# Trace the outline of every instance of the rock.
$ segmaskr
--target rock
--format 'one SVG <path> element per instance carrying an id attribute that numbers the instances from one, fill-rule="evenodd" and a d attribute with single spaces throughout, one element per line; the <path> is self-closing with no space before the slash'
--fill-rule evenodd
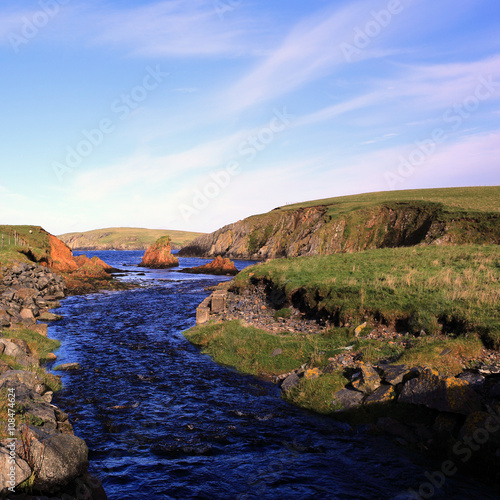
<path id="1" fill-rule="evenodd" d="M 362 404 L 364 398 L 364 394 L 358 391 L 357 391 L 344 388 L 334 393 L 333 398 L 333 405 L 340 405 L 340 410 L 344 410 L 359 406 Z"/>
<path id="2" fill-rule="evenodd" d="M 11 456 L 10 455 L 10 448 L 0 447 L 0 494 L 7 494 L 9 486 L 14 488 L 31 476 L 31 469 L 27 463 L 14 452 L 15 460 L 14 464 L 10 463 Z M 11 466 L 13 466 L 14 470 L 11 475 Z"/>
<path id="3" fill-rule="evenodd" d="M 57 359 L 57 355 L 53 353 L 49 353 L 46 355 L 46 359 L 49 361 L 55 361 Z"/>
<path id="4" fill-rule="evenodd" d="M 12 387 L 20 384 L 25 386 L 29 389 L 32 390 L 38 394 L 43 394 L 47 389 L 42 379 L 35 373 L 21 370 L 11 370 L 6 372 L 0 376 L 0 387 Z"/>
<path id="5" fill-rule="evenodd" d="M 394 386 L 395 386 L 402 382 L 406 375 L 410 373 L 410 369 L 405 365 L 379 365 L 379 369 L 382 373 L 381 378 L 386 382 Z"/>
<path id="6" fill-rule="evenodd" d="M 62 319 L 62 317 L 63 316 L 48 312 L 43 312 L 45 313 L 41 313 L 38 319 L 41 321 L 57 321 Z"/>
<path id="7" fill-rule="evenodd" d="M 390 417 L 382 417 L 377 420 L 376 426 L 379 430 L 385 433 L 393 436 L 402 438 L 408 442 L 415 442 L 416 440 L 415 436 L 409 427 L 402 423 Z"/>
<path id="8" fill-rule="evenodd" d="M 177 258 L 171 254 L 171 241 L 169 236 L 165 236 L 160 238 L 151 246 L 146 251 L 139 266 L 158 269 L 174 267 L 179 265 L 179 262 Z"/>
<path id="9" fill-rule="evenodd" d="M 281 386 L 281 390 L 286 391 L 287 391 L 298 385 L 300 381 L 300 379 L 296 373 L 292 373 L 282 382 Z"/>
<path id="10" fill-rule="evenodd" d="M 500 398 L 500 381 L 495 383 L 490 387 L 489 392 L 489 396 L 493 398 Z"/>
<path id="11" fill-rule="evenodd" d="M 357 378 L 351 382 L 353 388 L 367 394 L 371 393 L 381 385 L 381 380 L 377 372 L 371 365 L 360 362 L 359 367 L 358 378 Z"/>
<path id="12" fill-rule="evenodd" d="M 11 322 L 10 317 L 7 313 L 6 311 L 1 311 L 0 314 L 0 328 L 4 328 L 9 327 Z"/>
<path id="13" fill-rule="evenodd" d="M 313 369 L 309 369 L 305 370 L 304 375 L 303 375 L 305 379 L 310 380 L 319 378 L 320 374 L 321 376 L 321 370 L 320 372 L 319 368 L 311 368 Z"/>
<path id="14" fill-rule="evenodd" d="M 467 381 L 451 377 L 441 377 L 437 371 L 426 367 L 419 377 L 408 381 L 404 386 L 400 395 L 398 401 L 411 404 L 418 404 L 441 411 L 457 413 L 466 415 L 481 410 L 481 402 L 479 396 L 469 385 Z"/>
<path id="15" fill-rule="evenodd" d="M 73 363 L 64 363 L 59 365 L 54 368 L 54 370 L 59 371 L 65 371 L 78 370 L 81 368 L 80 367 L 79 363 L 75 362 Z"/>
<path id="16" fill-rule="evenodd" d="M 484 389 L 485 381 L 486 380 L 484 376 L 473 372 L 466 371 L 458 375 L 458 379 L 467 381 L 472 388 L 477 392 L 482 393 Z"/>
<path id="17" fill-rule="evenodd" d="M 214 260 L 204 265 L 196 267 L 183 269 L 180 271 L 185 273 L 200 274 L 227 275 L 235 275 L 239 272 L 236 267 L 234 263 L 228 258 L 224 258 L 218 255 Z"/>
<path id="18" fill-rule="evenodd" d="M 472 438 L 472 440 L 482 444 L 489 442 L 496 446 L 500 446 L 500 418 L 498 415 L 494 416 L 482 411 L 478 411 L 468 415 L 465 422 L 459 432 L 459 439 L 463 440 L 468 438 Z"/>
<path id="19" fill-rule="evenodd" d="M 365 322 L 363 323 L 357 327 L 356 327 L 354 331 L 356 337 L 357 336 L 358 336 L 365 327 L 366 327 L 367 323 L 368 322 Z"/>
<path id="20" fill-rule="evenodd" d="M 35 427 L 25 425 L 21 427 L 21 432 L 30 443 L 28 458 L 21 447 L 18 452 L 22 459 L 34 462 L 39 470 L 34 487 L 45 492 L 54 492 L 63 487 L 73 480 L 87 471 L 88 463 L 88 448 L 83 440 L 73 435 L 59 433 L 50 435 Z"/>
<path id="21" fill-rule="evenodd" d="M 270 357 L 274 357 L 278 355 L 283 354 L 283 349 L 281 348 L 276 348 L 271 352 Z"/>
<path id="22" fill-rule="evenodd" d="M 455 436 L 460 426 L 460 421 L 464 418 L 455 414 L 447 413 L 439 413 L 433 425 L 433 430 L 440 436 L 446 438 L 453 436 Z"/>
<path id="23" fill-rule="evenodd" d="M 30 329 L 31 330 L 45 337 L 47 337 L 48 332 L 48 328 L 47 324 L 39 323 L 41 324 L 36 324 L 31 326 Z"/>
<path id="24" fill-rule="evenodd" d="M 365 399 L 365 404 L 374 403 L 381 403 L 391 401 L 396 398 L 396 391 L 392 385 L 383 385 L 378 388 Z"/>
<path id="25" fill-rule="evenodd" d="M 19 358 L 26 357 L 28 353 L 21 347 L 15 343 L 10 340 L 0 338 L 0 344 L 4 346 L 3 353 L 4 354 L 15 358 Z"/>

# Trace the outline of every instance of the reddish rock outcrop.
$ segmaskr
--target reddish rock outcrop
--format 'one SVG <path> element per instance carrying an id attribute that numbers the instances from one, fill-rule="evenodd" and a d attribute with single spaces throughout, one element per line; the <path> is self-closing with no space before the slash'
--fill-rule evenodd
<path id="1" fill-rule="evenodd" d="M 214 260 L 204 265 L 196 267 L 183 269 L 181 272 L 196 274 L 202 274 L 225 275 L 235 275 L 239 272 L 234 263 L 228 258 L 224 258 L 218 255 Z"/>
<path id="2" fill-rule="evenodd" d="M 160 238 L 151 246 L 147 249 L 139 266 L 158 269 L 174 267 L 179 265 L 179 262 L 177 258 L 171 254 L 171 241 L 169 236 L 165 236 Z"/>

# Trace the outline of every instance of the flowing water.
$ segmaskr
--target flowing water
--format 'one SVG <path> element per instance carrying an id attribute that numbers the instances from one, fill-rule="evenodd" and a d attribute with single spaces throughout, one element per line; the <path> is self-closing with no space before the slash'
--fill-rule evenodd
<path id="1" fill-rule="evenodd" d="M 123 280 L 140 281 L 144 287 L 126 291 L 108 292 L 66 298 L 58 312 L 65 318 L 49 328 L 49 336 L 63 341 L 56 362 L 79 362 L 82 370 L 63 374 L 64 388 L 53 401 L 69 414 L 76 434 L 86 440 L 90 450 L 90 471 L 101 479 L 110 499 L 360 499 L 394 499 L 419 498 L 408 493 L 424 485 L 421 493 L 440 499 L 492 499 L 498 496 L 471 480 L 455 477 L 447 480 L 440 490 L 429 484 L 424 471 L 434 472 L 440 466 L 392 444 L 386 439 L 353 433 L 343 424 L 293 407 L 280 399 L 278 387 L 218 365 L 184 339 L 182 332 L 195 324 L 195 308 L 209 293 L 204 288 L 228 278 L 184 274 L 169 270 L 150 270 L 137 267 L 143 252 L 85 252 L 90 256 L 97 255 L 113 266 L 124 270 Z M 182 258 L 181 267 L 200 265 L 207 260 Z M 238 261 L 240 270 L 251 262 Z"/>

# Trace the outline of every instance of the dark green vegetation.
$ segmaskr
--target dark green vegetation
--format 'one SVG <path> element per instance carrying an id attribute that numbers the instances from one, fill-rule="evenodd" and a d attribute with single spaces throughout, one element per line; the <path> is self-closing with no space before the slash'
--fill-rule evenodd
<path id="1" fill-rule="evenodd" d="M 46 262 L 50 255 L 50 246 L 48 233 L 38 226 L 32 226 L 0 225 L 0 265 L 8 265 L 14 262 L 32 262 L 30 261 Z"/>
<path id="2" fill-rule="evenodd" d="M 500 187 L 481 187 L 415 190 L 372 193 L 319 200 L 280 207 L 267 213 L 253 216 L 220 229 L 212 234 L 203 235 L 181 250 L 180 256 L 196 255 L 209 257 L 219 254 L 226 257 L 263 259 L 281 257 L 294 257 L 304 255 L 325 255 L 379 248 L 437 244 L 500 244 Z"/>
<path id="3" fill-rule="evenodd" d="M 63 241 L 73 250 L 106 250 L 110 249 L 125 250 L 139 250 L 146 249 L 161 237 L 167 234 L 171 237 L 173 250 L 188 244 L 197 237 L 203 234 L 193 232 L 169 230 L 161 230 L 138 228 L 106 228 L 82 232 L 67 233 L 57 237 Z"/>
<path id="4" fill-rule="evenodd" d="M 423 330 L 429 334 L 463 335 L 467 333 L 477 333 L 488 347 L 500 349 L 500 247 L 496 245 L 485 246 L 463 245 L 459 246 L 422 246 L 411 248 L 381 249 L 349 254 L 274 260 L 241 272 L 235 279 L 234 284 L 240 290 L 259 280 L 268 283 L 283 296 L 283 301 L 308 310 L 316 316 L 330 320 L 335 324 L 361 322 L 368 318 L 375 322 L 381 322 L 416 334 Z"/>

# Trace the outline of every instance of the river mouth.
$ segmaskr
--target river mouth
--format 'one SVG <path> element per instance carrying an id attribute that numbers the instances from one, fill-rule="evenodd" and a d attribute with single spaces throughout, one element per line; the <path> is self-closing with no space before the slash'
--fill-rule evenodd
<path id="1" fill-rule="evenodd" d="M 101 479 L 110 499 L 309 499 L 410 499 L 409 489 L 417 490 L 426 480 L 425 472 L 439 469 L 440 465 L 393 445 L 386 440 L 352 432 L 344 425 L 327 418 L 298 409 L 280 399 L 278 388 L 267 381 L 243 375 L 229 368 L 218 365 L 185 340 L 182 332 L 195 324 L 195 308 L 210 293 L 204 288 L 229 278 L 176 273 L 175 269 L 151 270 L 136 267 L 143 252 L 105 251 L 84 253 L 97 256 L 126 274 L 119 279 L 143 283 L 143 288 L 70 297 L 64 300 L 58 311 L 65 319 L 49 327 L 49 336 L 62 341 L 57 363 L 79 362 L 82 370 L 63 374 L 64 388 L 53 401 L 70 415 L 76 435 L 85 439 L 90 450 L 90 471 Z M 432 498 L 454 499 L 499 498 L 495 494 L 477 483 L 456 477 L 446 481 L 440 491 L 436 487 Z M 181 267 L 193 267 L 208 262 L 204 259 L 180 258 Z M 236 261 L 237 268 L 244 268 L 250 262 Z M 145 272 L 142 277 L 133 271 Z"/>

